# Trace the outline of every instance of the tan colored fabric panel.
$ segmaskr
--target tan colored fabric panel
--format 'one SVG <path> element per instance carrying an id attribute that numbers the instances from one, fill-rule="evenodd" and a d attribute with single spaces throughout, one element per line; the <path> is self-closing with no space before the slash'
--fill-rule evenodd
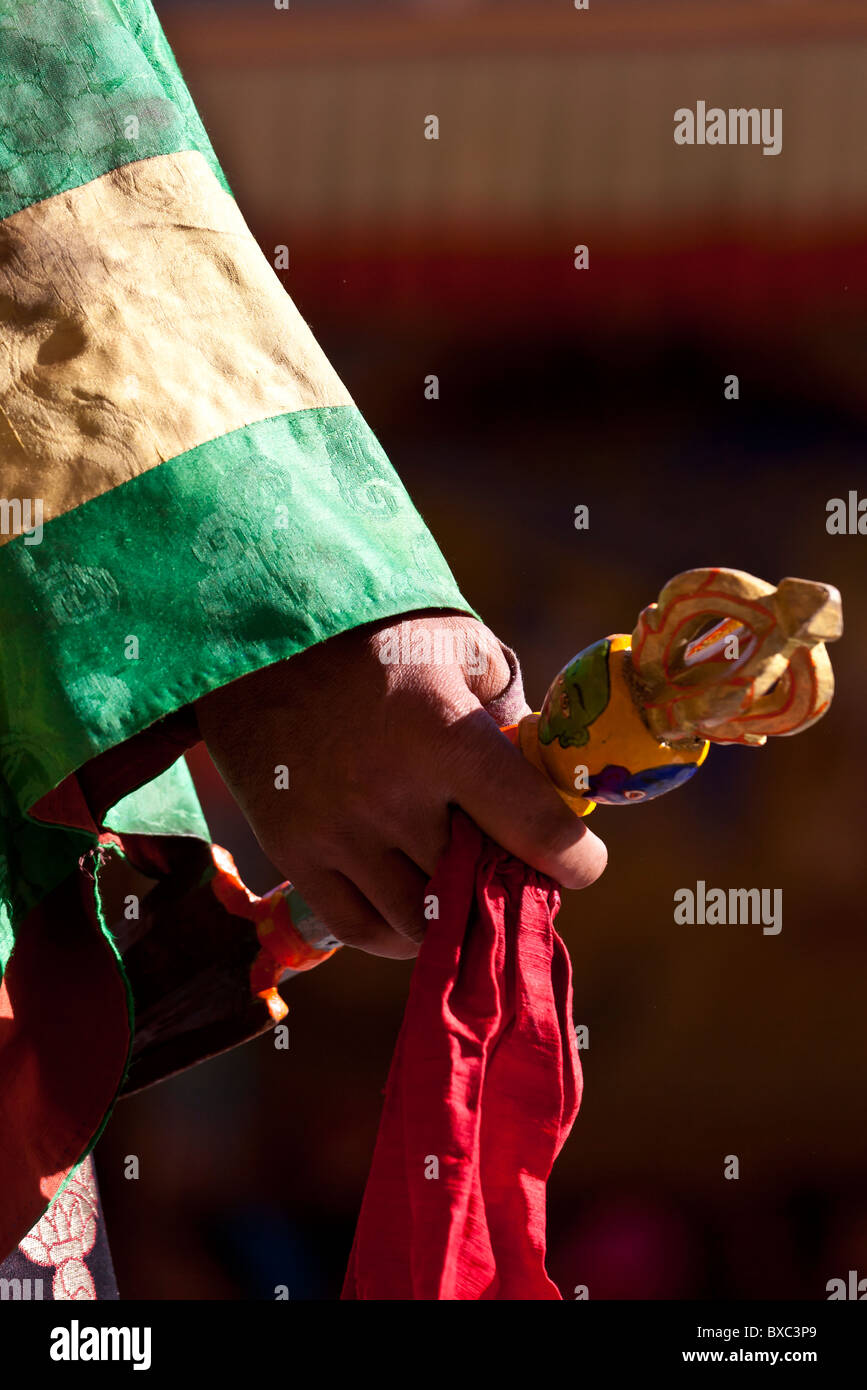
<path id="1" fill-rule="evenodd" d="M 8 498 L 41 498 L 46 521 L 206 441 L 269 416 L 308 408 L 351 404 L 351 399 L 252 237 L 233 199 L 222 189 L 200 153 L 186 152 L 140 160 L 0 221 L 0 492 Z"/>

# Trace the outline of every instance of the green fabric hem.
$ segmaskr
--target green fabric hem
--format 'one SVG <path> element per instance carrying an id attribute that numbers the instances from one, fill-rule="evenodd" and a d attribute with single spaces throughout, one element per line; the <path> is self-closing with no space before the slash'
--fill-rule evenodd
<path id="1" fill-rule="evenodd" d="M 80 859 L 98 844 L 96 834 L 65 826 L 49 825 L 19 811 L 5 786 L 0 781 L 0 981 L 4 975 L 23 919 L 66 879 L 77 873 Z M 211 836 L 186 762 L 182 756 L 159 775 L 127 794 L 104 814 L 104 827 L 119 834 L 188 836 L 211 843 Z"/>
<path id="2" fill-rule="evenodd" d="M 83 830 L 65 827 L 61 830 L 32 819 L 19 809 L 9 789 L 0 778 L 0 980 L 5 973 L 21 923 L 46 897 L 66 879 L 77 873 L 80 858 L 96 845 L 96 836 Z"/>
<path id="3" fill-rule="evenodd" d="M 128 793 L 105 812 L 101 820 L 104 827 L 119 834 L 186 836 L 201 839 L 210 844 L 211 837 L 187 763 L 182 756 L 162 773 Z"/>
<path id="4" fill-rule="evenodd" d="M 149 0 L 31 0 L 0 0 L 0 49 L 4 54 L 0 79 L 0 219 L 38 202 L 81 186 L 121 166 L 153 156 L 197 149 L 204 157 L 227 192 L 231 191 Z"/>
<path id="5" fill-rule="evenodd" d="M 0 771 L 22 811 L 95 756 L 222 685 L 359 625 L 421 609 L 453 609 L 478 617 L 461 594 L 441 554 L 378 443 L 354 406 L 339 406 L 294 412 L 264 420 L 209 441 L 45 524 L 41 545 L 26 545 L 22 534 L 0 548 Z M 326 718 L 351 717 L 351 691 L 344 710 L 323 712 Z"/>

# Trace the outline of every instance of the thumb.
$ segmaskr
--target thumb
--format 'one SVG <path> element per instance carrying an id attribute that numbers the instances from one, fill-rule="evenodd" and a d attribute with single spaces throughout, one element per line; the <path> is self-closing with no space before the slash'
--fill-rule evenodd
<path id="1" fill-rule="evenodd" d="M 468 687 L 492 719 L 501 727 L 518 722 L 524 715 L 531 712 L 525 696 L 520 665 L 515 652 L 503 643 L 488 629 L 478 624 L 483 634 L 481 652 L 478 660 L 465 666 L 465 677 Z"/>

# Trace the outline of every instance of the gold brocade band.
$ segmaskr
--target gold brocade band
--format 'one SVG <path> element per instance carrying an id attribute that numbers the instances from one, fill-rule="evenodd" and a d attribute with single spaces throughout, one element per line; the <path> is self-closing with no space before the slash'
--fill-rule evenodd
<path id="1" fill-rule="evenodd" d="M 46 522 L 208 440 L 283 412 L 351 404 L 351 399 L 252 236 L 234 200 L 222 188 L 201 154 L 188 151 L 136 161 L 0 221 L 0 473 L 5 498 L 40 498 Z"/>

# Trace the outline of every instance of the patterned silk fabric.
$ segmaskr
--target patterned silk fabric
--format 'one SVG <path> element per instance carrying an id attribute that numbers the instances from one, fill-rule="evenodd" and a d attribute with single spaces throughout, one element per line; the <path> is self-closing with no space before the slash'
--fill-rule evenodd
<path id="1" fill-rule="evenodd" d="M 118 1298 L 92 1160 L 88 1157 L 78 1168 L 37 1225 L 20 1241 L 16 1250 L 0 1263 L 0 1299 L 7 1301 L 92 1301 Z"/>
<path id="2" fill-rule="evenodd" d="M 197 737 L 191 703 L 212 689 L 362 623 L 426 607 L 472 612 L 393 469 L 244 223 L 148 0 L 0 1 L 0 773 L 0 1260 L 24 1237 L 94 1143 L 124 1082 L 133 1044 L 135 998 L 96 887 L 105 858 L 119 854 L 158 879 L 166 911 L 188 847 L 209 838 L 181 753 Z M 241 1039 L 230 1027 L 210 1049 Z"/>

